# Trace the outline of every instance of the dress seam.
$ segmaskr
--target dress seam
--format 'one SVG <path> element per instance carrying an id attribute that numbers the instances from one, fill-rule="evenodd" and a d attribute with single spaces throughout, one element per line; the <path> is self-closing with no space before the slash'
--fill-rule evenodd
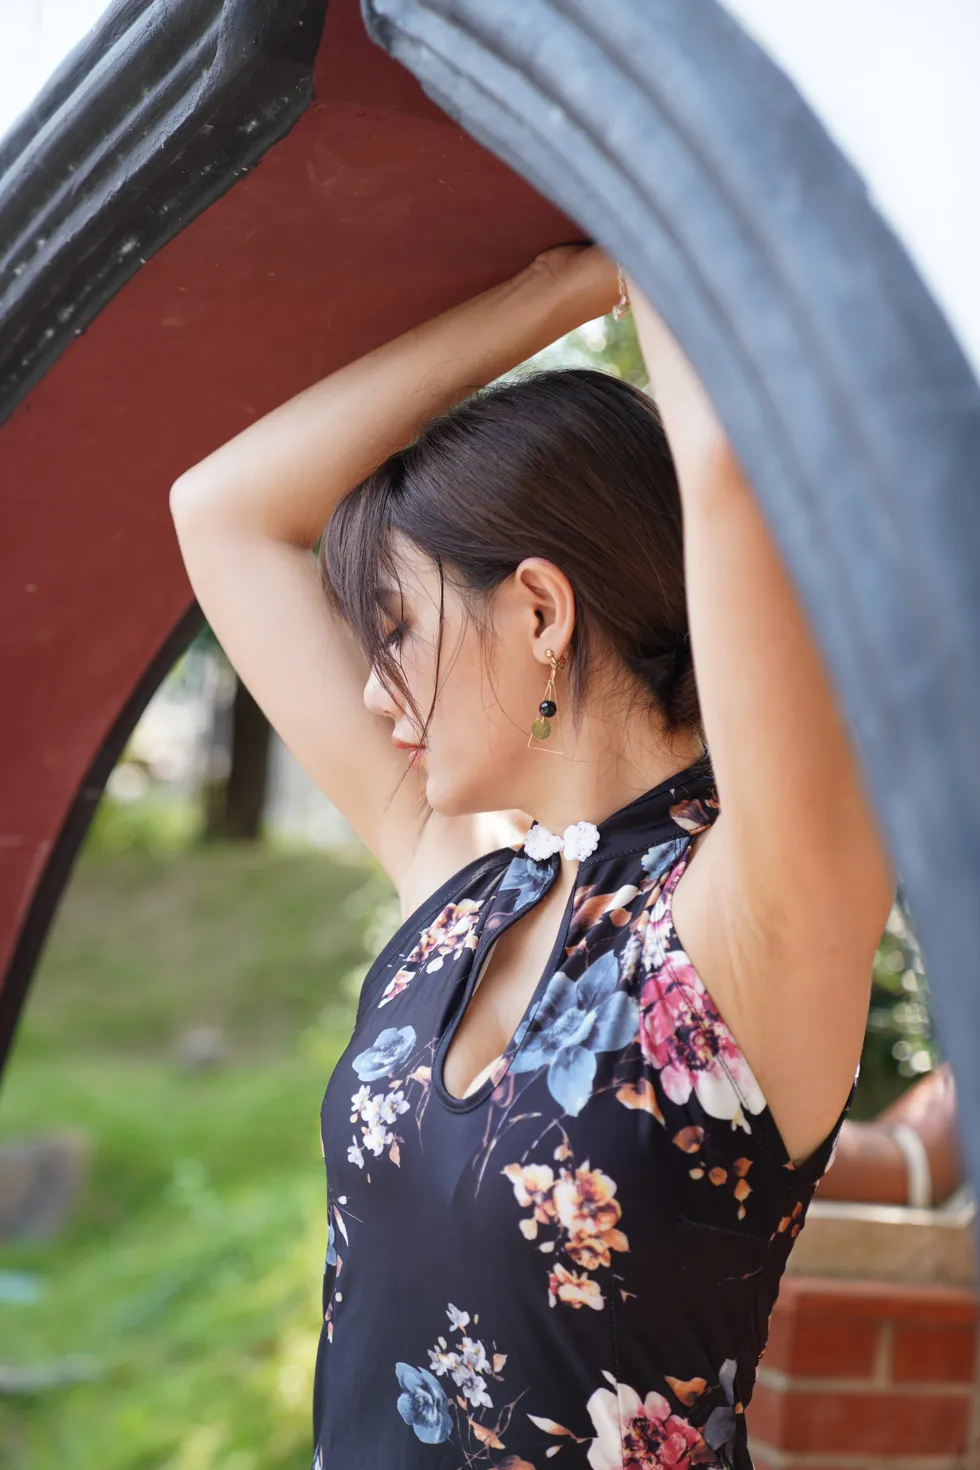
<path id="1" fill-rule="evenodd" d="M 624 1442 L 624 1433 L 621 1394 L 620 1361 L 618 1343 L 616 1307 L 614 1289 L 610 1294 L 610 1318 L 613 1370 L 616 1387 L 616 1398 L 620 1456 L 622 1456 L 622 1450 Z"/>

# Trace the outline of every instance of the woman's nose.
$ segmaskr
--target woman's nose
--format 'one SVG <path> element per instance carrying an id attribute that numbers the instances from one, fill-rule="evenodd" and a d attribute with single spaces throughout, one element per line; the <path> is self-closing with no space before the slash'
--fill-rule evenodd
<path id="1" fill-rule="evenodd" d="M 375 667 L 373 665 L 363 690 L 363 698 L 365 706 L 370 713 L 385 716 L 396 721 L 400 712 L 398 707 L 378 677 Z"/>

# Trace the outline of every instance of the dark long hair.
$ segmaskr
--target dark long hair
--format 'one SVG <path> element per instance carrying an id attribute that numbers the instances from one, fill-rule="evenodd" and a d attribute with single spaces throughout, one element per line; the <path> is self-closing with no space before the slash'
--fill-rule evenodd
<path id="1" fill-rule="evenodd" d="M 426 423 L 411 444 L 391 455 L 339 501 L 320 540 L 319 562 L 323 592 L 354 632 L 387 691 L 413 711 L 424 738 L 436 699 L 424 720 L 405 684 L 397 657 L 385 641 L 383 590 L 400 586 L 392 533 L 401 532 L 438 566 L 442 592 L 447 577 L 476 608 L 530 555 L 549 559 L 566 574 L 575 596 L 575 624 L 568 668 L 573 717 L 599 640 L 620 656 L 670 733 L 692 727 L 703 736 L 689 640 L 684 580 L 681 502 L 673 463 L 655 402 L 638 388 L 598 369 L 528 370 L 519 377 L 490 384 Z M 441 607 L 436 686 L 442 640 Z"/>

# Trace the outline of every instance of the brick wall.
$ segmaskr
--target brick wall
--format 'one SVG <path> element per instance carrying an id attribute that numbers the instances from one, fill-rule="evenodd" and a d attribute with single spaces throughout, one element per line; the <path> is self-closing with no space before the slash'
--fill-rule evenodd
<path id="1" fill-rule="evenodd" d="M 980 1465 L 975 1449 L 977 1418 L 975 1385 L 978 1303 L 973 1291 L 960 1287 L 786 1276 L 778 1300 L 747 1421 L 756 1470 L 940 1470 Z"/>

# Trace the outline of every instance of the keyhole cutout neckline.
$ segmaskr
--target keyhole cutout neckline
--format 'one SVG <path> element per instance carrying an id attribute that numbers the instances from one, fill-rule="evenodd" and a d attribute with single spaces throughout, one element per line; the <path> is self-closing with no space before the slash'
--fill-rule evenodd
<path id="1" fill-rule="evenodd" d="M 551 869 L 545 882 L 529 901 L 518 905 L 488 934 L 484 920 L 460 996 L 436 1044 L 432 1065 L 432 1089 L 446 1110 L 463 1113 L 481 1105 L 506 1076 L 552 978 L 560 966 L 583 873 L 600 863 L 689 835 L 686 829 L 671 818 L 671 809 L 686 799 L 716 801 L 713 770 L 707 749 L 700 756 L 597 824 L 599 839 L 596 849 L 586 858 L 579 860 L 551 951 L 513 1033 L 503 1051 L 493 1061 L 503 1065 L 495 1077 L 496 1066 L 477 1088 L 460 1096 L 449 1091 L 443 1074 L 444 1061 L 475 991 L 482 970 L 497 939 L 532 908 L 554 887 L 562 861 L 557 852 L 542 860 L 530 859 L 523 849 L 503 848 L 487 856 L 501 859 L 500 880 L 485 901 L 488 916 L 505 875 L 516 861 L 533 862 L 537 869 Z M 480 1070 L 469 1081 L 470 1088 L 481 1074 Z M 658 837 L 656 831 L 666 829 L 665 835 Z"/>
<path id="2" fill-rule="evenodd" d="M 441 1101 L 454 1111 L 467 1111 L 483 1102 L 502 1079 L 489 1074 L 479 1086 L 460 1097 L 449 1091 L 444 1078 L 444 1063 L 453 1039 L 463 1020 L 492 951 L 500 936 L 539 903 L 554 886 L 560 866 L 560 856 L 554 854 L 538 865 L 552 870 L 546 883 L 532 900 L 518 907 L 488 936 L 485 927 L 481 932 L 460 999 L 438 1042 L 433 1061 L 432 1073 L 434 1088 Z M 556 938 L 544 967 L 509 1041 L 493 1062 L 503 1058 L 507 1065 L 529 1025 L 562 955 L 573 909 L 578 880 L 577 872 L 568 895 Z M 474 1082 L 491 1063 L 487 1064 L 470 1079 L 467 1086 L 472 1087 Z"/>

